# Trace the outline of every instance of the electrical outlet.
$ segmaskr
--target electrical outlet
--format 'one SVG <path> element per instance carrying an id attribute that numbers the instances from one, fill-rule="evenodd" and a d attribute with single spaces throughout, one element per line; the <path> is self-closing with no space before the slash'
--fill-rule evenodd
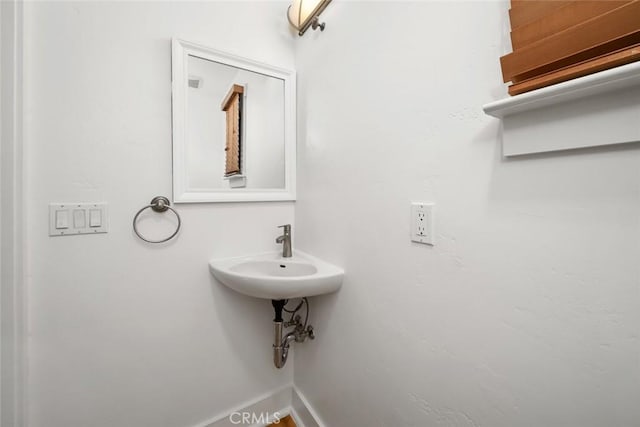
<path id="1" fill-rule="evenodd" d="M 434 224 L 434 203 L 429 203 L 415 202 L 411 204 L 411 240 L 417 242 L 431 245 L 435 245 Z"/>

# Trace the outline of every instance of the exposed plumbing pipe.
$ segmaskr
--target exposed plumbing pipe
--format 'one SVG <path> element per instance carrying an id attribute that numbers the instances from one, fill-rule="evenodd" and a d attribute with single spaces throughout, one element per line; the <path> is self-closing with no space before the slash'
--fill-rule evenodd
<path id="1" fill-rule="evenodd" d="M 304 324 L 300 321 L 300 316 L 296 316 L 297 311 L 302 307 L 302 302 L 291 312 L 284 307 L 287 301 L 283 300 L 271 300 L 275 311 L 274 326 L 274 338 L 273 351 L 274 365 L 279 369 L 285 366 L 287 360 L 291 342 L 294 341 L 301 343 L 308 339 L 315 339 L 314 331 L 311 325 L 307 326 L 309 310 L 308 300 L 303 297 L 303 301 L 306 306 L 306 316 Z M 282 310 L 291 313 L 291 318 L 288 322 L 284 322 L 282 318 Z M 284 328 L 294 326 L 294 330 L 288 333 L 283 337 Z"/>

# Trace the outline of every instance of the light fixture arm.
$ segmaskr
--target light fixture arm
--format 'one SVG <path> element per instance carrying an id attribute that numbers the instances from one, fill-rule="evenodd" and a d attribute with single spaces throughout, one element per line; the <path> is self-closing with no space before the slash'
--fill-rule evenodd
<path id="1" fill-rule="evenodd" d="M 314 17 L 312 21 L 312 25 L 311 25 L 313 30 L 317 30 L 319 27 L 320 31 L 324 31 L 326 25 L 324 22 L 320 23 L 319 20 L 318 16 Z"/>

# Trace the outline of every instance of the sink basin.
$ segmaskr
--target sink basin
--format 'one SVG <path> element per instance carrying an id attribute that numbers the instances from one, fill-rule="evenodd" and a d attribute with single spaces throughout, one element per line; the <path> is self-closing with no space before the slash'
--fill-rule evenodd
<path id="1" fill-rule="evenodd" d="M 240 293 L 253 297 L 277 300 L 311 296 L 335 292 L 341 287 L 344 273 L 343 269 L 301 252 L 295 250 L 291 258 L 283 258 L 280 252 L 267 253 L 253 256 L 211 260 L 209 264 L 212 275 L 226 286 Z"/>

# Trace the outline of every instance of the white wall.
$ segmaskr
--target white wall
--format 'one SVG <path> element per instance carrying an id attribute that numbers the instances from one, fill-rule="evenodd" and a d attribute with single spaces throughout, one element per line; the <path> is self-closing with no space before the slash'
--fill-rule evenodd
<path id="1" fill-rule="evenodd" d="M 268 303 L 239 296 L 214 282 L 205 265 L 210 258 L 275 248 L 276 225 L 293 221 L 293 206 L 289 203 L 180 205 L 185 227 L 177 241 L 153 248 L 134 238 L 130 223 L 134 213 L 153 196 L 171 192 L 170 89 L 170 38 L 175 36 L 293 69 L 291 34 L 283 23 L 285 3 L 212 2 L 208 3 L 26 3 L 25 8 L 25 138 L 27 181 L 29 368 L 29 427 L 191 426 L 291 381 L 294 360 L 297 384 L 329 426 L 566 426 L 628 426 L 640 424 L 639 408 L 640 256 L 640 153 L 636 145 L 504 160 L 500 157 L 499 124 L 481 113 L 482 103 L 504 96 L 497 59 L 505 50 L 506 4 L 494 2 L 335 2 L 326 11 L 327 30 L 296 39 L 299 76 L 299 200 L 296 206 L 296 246 L 345 267 L 348 277 L 337 295 L 312 299 L 312 316 L 318 339 L 297 347 L 284 372 L 275 370 L 271 361 L 271 310 Z M 54 238 L 47 237 L 47 205 L 50 201 L 109 201 L 112 224 L 107 235 Z M 409 242 L 409 201 L 436 201 L 438 242 L 434 249 Z M 169 227 L 166 216 L 144 226 Z"/>
<path id="2" fill-rule="evenodd" d="M 21 89 L 22 75 L 22 35 L 19 23 L 22 18 L 22 8 L 21 3 L 11 0 L 0 2 L 0 179 L 0 321 L 1 325 L 0 360 L 0 426 L 22 425 L 22 395 L 25 365 L 23 340 L 24 332 L 24 302 L 23 269 L 24 219 L 22 214 L 23 198 L 23 182 L 21 165 L 23 161 L 22 138 L 22 93 Z"/>
<path id="3" fill-rule="evenodd" d="M 640 424 L 640 345 L 638 338 L 640 331 L 640 151 L 638 145 L 561 153 L 507 160 L 500 157 L 499 122 L 482 114 L 481 104 L 506 96 L 497 60 L 508 48 L 506 2 L 333 2 L 322 17 L 328 24 L 324 33 L 310 32 L 298 41 L 297 62 L 299 81 L 299 198 L 296 205 L 297 247 L 344 266 L 347 276 L 339 294 L 311 299 L 316 341 L 295 347 L 295 382 L 329 426 L 631 426 Z M 433 248 L 409 242 L 409 204 L 411 200 L 437 202 L 437 245 Z"/>
<path id="4" fill-rule="evenodd" d="M 240 296 L 213 281 L 206 266 L 209 258 L 275 249 L 276 225 L 293 222 L 293 204 L 281 203 L 178 205 L 184 227 L 179 237 L 168 245 L 150 246 L 137 239 L 130 228 L 133 215 L 155 195 L 171 195 L 171 131 L 170 38 L 175 36 L 266 62 L 293 68 L 291 36 L 284 20 L 285 3 L 85 2 L 25 3 L 25 144 L 27 152 L 29 351 L 29 427 L 191 426 L 292 381 L 292 363 L 281 372 L 272 367 L 272 311 L 269 303 Z M 107 201 L 110 209 L 110 232 L 104 235 L 50 238 L 47 234 L 47 203 L 63 201 Z M 169 231 L 168 215 L 144 225 L 158 232 Z"/>

